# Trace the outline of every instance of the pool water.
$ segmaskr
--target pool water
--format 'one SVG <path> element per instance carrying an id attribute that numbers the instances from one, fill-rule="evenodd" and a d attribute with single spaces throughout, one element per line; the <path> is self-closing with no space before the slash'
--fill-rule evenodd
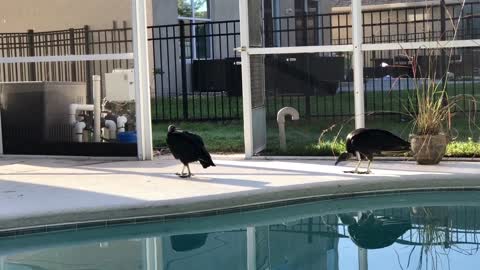
<path id="1" fill-rule="evenodd" d="M 176 219 L 164 222 L 113 226 L 106 228 L 94 228 L 0 239 L 0 270 L 32 269 L 70 269 L 74 270 L 115 269 L 178 270 L 182 269 L 237 270 L 295 270 L 299 269 L 336 270 L 396 269 L 400 270 L 441 269 L 458 270 L 480 269 L 480 192 L 441 192 L 437 193 L 417 193 L 341 199 L 322 201 L 206 217 Z"/>

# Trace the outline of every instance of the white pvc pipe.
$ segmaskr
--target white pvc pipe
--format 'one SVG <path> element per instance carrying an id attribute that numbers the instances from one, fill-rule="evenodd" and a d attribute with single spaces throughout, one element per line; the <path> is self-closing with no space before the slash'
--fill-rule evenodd
<path id="1" fill-rule="evenodd" d="M 299 113 L 295 108 L 289 107 L 285 107 L 280 110 L 277 114 L 277 122 L 279 129 L 280 150 L 285 151 L 287 150 L 286 140 L 285 125 L 286 120 L 285 119 L 287 115 L 290 115 L 294 121 L 299 120 L 300 118 Z"/>
<path id="2" fill-rule="evenodd" d="M 125 130 L 126 126 L 125 126 L 128 121 L 128 119 L 124 116 L 119 116 L 117 119 L 117 125 L 118 133 L 125 132 Z"/>
<path id="3" fill-rule="evenodd" d="M 83 134 L 84 130 L 86 127 L 86 123 L 84 122 L 76 122 L 74 126 L 73 133 L 74 131 L 74 137 L 73 135 L 74 142 L 83 142 Z"/>
<path id="4" fill-rule="evenodd" d="M 102 104 L 101 97 L 101 77 L 98 75 L 94 75 L 92 76 L 93 86 L 93 92 L 94 100 L 93 98 L 94 106 L 94 138 L 94 142 L 101 142 L 101 102 Z"/>
<path id="5" fill-rule="evenodd" d="M 94 106 L 93 105 L 83 104 L 71 104 L 69 107 L 69 122 L 72 126 L 76 124 L 77 120 L 77 115 L 78 111 L 92 111 L 94 110 Z"/>
<path id="6" fill-rule="evenodd" d="M 352 39 L 354 48 L 353 49 L 353 62 L 354 84 L 355 118 L 355 125 L 356 129 L 365 127 L 365 111 L 364 107 L 365 103 L 364 98 L 363 58 L 363 53 L 362 49 L 363 41 L 363 31 L 362 26 L 363 22 L 362 17 L 362 5 L 361 1 L 354 0 L 352 3 L 352 30 L 353 34 Z"/>
<path id="7" fill-rule="evenodd" d="M 117 125 L 114 121 L 110 120 L 106 120 L 105 123 L 105 127 L 107 128 L 108 132 L 108 138 L 111 139 L 116 139 L 117 131 Z"/>

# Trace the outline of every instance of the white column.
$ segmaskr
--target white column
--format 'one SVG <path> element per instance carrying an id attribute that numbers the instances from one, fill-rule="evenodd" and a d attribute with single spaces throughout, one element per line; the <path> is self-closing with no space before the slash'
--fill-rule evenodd
<path id="1" fill-rule="evenodd" d="M 248 159 L 253 156 L 253 129 L 252 108 L 251 85 L 250 60 L 250 56 L 248 55 L 249 43 L 249 28 L 248 5 L 248 0 L 239 0 L 240 26 L 241 51 L 242 73 L 242 84 L 243 106 L 244 137 L 245 153 L 245 158 Z"/>
<path id="2" fill-rule="evenodd" d="M 144 257 L 145 265 L 145 270 L 159 270 L 163 269 L 163 266 L 161 260 L 159 265 L 158 257 L 158 253 L 157 238 L 153 237 L 154 238 L 147 238 L 143 241 L 145 241 L 145 259 Z"/>
<path id="3" fill-rule="evenodd" d="M 151 125 L 151 109 L 149 75 L 148 50 L 147 36 L 146 9 L 146 0 L 132 0 L 132 26 L 133 36 L 134 58 L 134 80 L 136 96 L 136 119 L 138 160 L 153 160 L 152 130 Z"/>
<path id="4" fill-rule="evenodd" d="M 257 270 L 256 267 L 256 232 L 255 227 L 247 227 L 247 270 Z"/>
<path id="5" fill-rule="evenodd" d="M 5 261 L 6 261 L 5 257 L 0 257 L 0 270 L 5 270 L 6 266 L 5 268 Z"/>
<path id="6" fill-rule="evenodd" d="M 359 270 L 368 270 L 368 250 L 363 248 L 358 248 L 358 254 Z"/>
<path id="7" fill-rule="evenodd" d="M 93 75 L 92 77 L 92 81 L 94 96 L 93 95 L 94 109 L 94 142 L 98 143 L 101 142 L 101 107 L 102 103 L 101 96 L 101 76 L 97 75 Z"/>
<path id="8" fill-rule="evenodd" d="M 353 62 L 354 84 L 355 115 L 355 128 L 361 128 L 365 127 L 364 93 L 363 62 L 363 54 L 362 50 L 363 38 L 363 30 L 362 23 L 363 25 L 362 14 L 362 4 L 360 0 L 352 0 L 352 20 L 353 44 L 354 48 L 353 53 Z"/>

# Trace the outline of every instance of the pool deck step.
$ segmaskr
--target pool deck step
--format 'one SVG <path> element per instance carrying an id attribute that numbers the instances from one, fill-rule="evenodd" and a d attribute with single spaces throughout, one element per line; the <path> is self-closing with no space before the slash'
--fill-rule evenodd
<path id="1" fill-rule="evenodd" d="M 352 162 L 337 167 L 333 166 L 332 160 L 300 160 L 292 159 L 270 160 L 244 160 L 239 156 L 214 156 L 217 167 L 202 169 L 198 163 L 191 166 L 194 176 L 190 179 L 181 179 L 173 174 L 181 169 L 180 163 L 167 156 L 163 156 L 155 160 L 146 162 L 52 159 L 6 158 L 0 159 L 0 232 L 5 232 L 20 228 L 32 228 L 48 225 L 73 224 L 87 222 L 119 221 L 136 217 L 156 217 L 188 213 L 212 212 L 233 208 L 280 202 L 299 198 L 334 197 L 348 195 L 418 190 L 459 189 L 480 190 L 480 162 L 444 162 L 436 166 L 419 166 L 411 161 L 383 160 L 375 162 L 372 175 L 356 175 L 343 173 L 347 170 L 352 170 L 356 163 Z"/>

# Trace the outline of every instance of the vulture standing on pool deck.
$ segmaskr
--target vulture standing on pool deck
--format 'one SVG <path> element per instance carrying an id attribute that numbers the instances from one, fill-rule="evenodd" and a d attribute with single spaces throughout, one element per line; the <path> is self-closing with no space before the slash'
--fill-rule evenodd
<path id="1" fill-rule="evenodd" d="M 201 137 L 195 134 L 191 133 L 187 131 L 177 130 L 173 124 L 168 127 L 167 139 L 166 141 L 169 148 L 175 158 L 180 160 L 184 165 L 181 173 L 177 173 L 178 176 L 182 178 L 187 178 L 192 176 L 189 166 L 189 163 L 199 161 L 203 167 L 203 168 L 207 168 L 211 166 L 216 166 L 213 162 L 210 155 L 206 149 L 203 141 Z M 185 166 L 188 170 L 188 174 L 184 174 Z"/>
<path id="2" fill-rule="evenodd" d="M 343 161 L 348 160 L 351 156 L 356 156 L 359 161 L 355 170 L 347 173 L 360 173 L 367 174 L 371 173 L 370 169 L 374 154 L 391 153 L 402 153 L 410 151 L 410 143 L 387 131 L 378 129 L 370 129 L 363 128 L 352 131 L 347 137 L 346 142 L 346 148 L 347 152 L 341 154 L 338 158 L 335 164 L 336 165 Z M 363 157 L 369 160 L 368 167 L 366 172 L 358 172 Z"/>

